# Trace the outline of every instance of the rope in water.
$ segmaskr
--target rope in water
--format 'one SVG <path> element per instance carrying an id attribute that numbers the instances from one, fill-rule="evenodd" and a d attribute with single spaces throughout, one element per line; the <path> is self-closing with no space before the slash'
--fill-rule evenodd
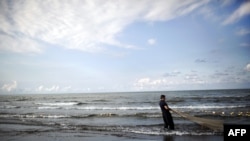
<path id="1" fill-rule="evenodd" d="M 173 112 L 179 115 L 184 118 L 189 119 L 189 120 L 194 122 L 198 124 L 209 128 L 215 131 L 223 131 L 223 125 L 224 121 L 220 120 L 209 119 L 197 117 L 192 116 L 185 113 L 182 113 L 172 109 Z"/>

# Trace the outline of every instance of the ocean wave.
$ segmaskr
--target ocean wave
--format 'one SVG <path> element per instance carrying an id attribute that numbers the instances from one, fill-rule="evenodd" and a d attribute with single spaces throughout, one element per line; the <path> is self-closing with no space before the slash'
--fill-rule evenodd
<path id="1" fill-rule="evenodd" d="M 153 131 L 147 130 L 149 131 L 139 130 L 129 130 L 131 131 L 126 131 L 128 132 L 140 134 L 151 135 L 167 135 L 171 136 L 176 135 L 180 136 L 187 135 L 193 135 L 197 136 L 208 135 L 214 135 L 219 133 L 211 132 L 212 131 L 208 132 L 204 132 L 198 131 L 198 132 L 193 131 L 189 132 L 191 131 L 175 131 L 177 130 L 173 131 L 164 132 L 160 131 Z"/>
<path id="2" fill-rule="evenodd" d="M 117 107 L 108 107 L 92 106 L 88 106 L 84 107 L 72 107 L 67 109 L 69 109 L 74 108 L 72 109 L 87 110 L 156 110 L 160 109 L 157 105 L 157 107 L 150 106 L 146 107 L 131 107 L 127 106 Z"/>
<path id="3" fill-rule="evenodd" d="M 158 106 L 147 106 L 143 107 L 143 106 L 141 107 L 137 106 L 139 107 L 133 106 L 133 107 L 128 106 L 114 107 L 108 107 L 92 106 L 88 106 L 84 107 L 68 107 L 65 109 L 71 109 L 88 110 L 158 110 L 161 108 Z M 171 108 L 176 109 L 213 109 L 230 108 L 237 108 L 246 107 L 246 105 L 238 105 L 232 106 L 228 105 L 230 106 L 225 105 L 221 106 L 203 105 L 197 105 L 195 106 L 192 105 L 188 106 L 171 106 Z"/>
<path id="4" fill-rule="evenodd" d="M 48 106 L 41 106 L 43 107 L 40 107 L 36 108 L 41 110 L 42 109 L 63 109 L 60 107 Z"/>
<path id="5" fill-rule="evenodd" d="M 0 114 L 0 118 L 70 118 L 75 119 L 86 118 L 98 118 L 113 117 L 117 117 L 121 118 L 132 117 L 155 118 L 160 118 L 161 116 L 161 114 L 159 113 L 151 115 L 153 114 L 151 113 L 145 113 L 127 114 L 123 114 L 107 113 L 93 114 L 75 115 L 54 115 L 38 114 L 34 114 L 31 113 L 27 114 Z"/>
<path id="6" fill-rule="evenodd" d="M 89 103 L 78 102 L 76 105 L 80 106 L 81 105 L 85 105 Z"/>
<path id="7" fill-rule="evenodd" d="M 197 136 L 208 135 L 222 135 L 222 133 L 220 132 L 215 132 L 208 129 L 202 129 L 198 126 L 191 125 L 192 129 L 190 129 L 190 124 L 184 125 L 183 124 L 181 125 L 176 124 L 177 129 L 175 130 L 167 131 L 161 128 L 162 125 L 154 125 L 146 126 L 148 125 L 136 126 L 106 126 L 102 127 L 98 126 L 90 126 L 82 125 L 74 127 L 74 128 L 82 130 L 86 130 L 103 131 L 107 131 L 127 133 L 132 133 L 150 135 L 166 135 L 171 136 L 175 135 L 179 136 L 186 135 L 193 135 Z"/>
<path id="8" fill-rule="evenodd" d="M 81 104 L 82 103 L 76 102 L 56 102 L 54 103 L 36 103 L 39 105 L 54 106 L 69 106 Z"/>
<path id="9" fill-rule="evenodd" d="M 137 114 L 127 115 L 128 116 L 132 116 L 139 117 L 152 118 L 161 118 L 162 116 L 162 114 L 160 113 L 135 113 Z"/>
<path id="10" fill-rule="evenodd" d="M 31 101 L 33 99 L 29 98 L 27 98 L 23 97 L 25 98 L 21 98 L 14 100 L 17 101 Z"/>
<path id="11" fill-rule="evenodd" d="M 158 113 L 132 113 L 128 114 L 118 113 L 101 113 L 97 114 L 93 113 L 87 114 L 74 115 L 64 114 L 37 114 L 33 113 L 25 114 L 12 114 L 4 113 L 0 114 L 0 118 L 53 118 L 69 118 L 73 119 L 92 118 L 135 118 L 150 118 L 148 119 L 157 118 L 162 118 L 162 116 L 161 112 L 156 112 Z M 201 112 L 197 115 L 198 114 L 194 114 L 194 116 L 205 118 L 209 118 L 232 117 L 248 117 L 250 116 L 250 112 L 246 111 L 242 112 L 243 111 L 234 112 L 230 111 L 226 112 L 211 112 L 209 113 L 205 111 L 201 113 Z M 175 119 L 183 118 L 182 117 L 176 116 L 176 114 L 172 114 Z"/>
<path id="12" fill-rule="evenodd" d="M 3 123 L 6 125 L 10 124 L 14 126 L 16 125 L 27 126 L 32 126 L 33 131 L 32 132 L 32 133 L 41 131 L 40 129 L 42 125 L 43 127 L 48 129 L 50 127 L 57 129 L 52 131 L 61 131 L 65 130 L 69 131 L 70 130 L 73 132 L 77 130 L 78 131 L 92 131 L 105 132 L 105 133 L 109 132 L 113 134 L 124 134 L 131 133 L 135 134 L 154 135 L 160 135 L 175 136 L 192 135 L 196 136 L 209 135 L 223 135 L 223 133 L 221 132 L 215 132 L 207 128 L 202 128 L 199 126 L 193 123 L 183 124 L 175 124 L 176 129 L 174 130 L 167 131 L 163 129 L 163 125 L 162 124 L 142 125 L 136 125 L 138 126 L 132 125 L 127 126 L 115 125 L 106 126 L 84 125 L 71 123 L 59 122 L 43 122 L 32 120 L 24 120 L 20 121 L 16 120 L 9 120 Z M 17 132 L 17 129 L 13 131 Z M 22 134 L 25 131 L 21 131 Z"/>
<path id="13" fill-rule="evenodd" d="M 0 118 L 69 118 L 72 116 L 62 115 L 43 115 L 29 114 L 0 114 Z"/>
<path id="14" fill-rule="evenodd" d="M 6 105 L 2 105 L 1 104 L 0 109 L 13 109 L 20 108 L 20 106 Z"/>
<path id="15" fill-rule="evenodd" d="M 98 99 L 96 100 L 92 100 L 92 102 L 109 102 L 109 100 L 102 99 Z"/>
<path id="16" fill-rule="evenodd" d="M 188 105 L 190 106 L 171 106 L 171 108 L 184 109 L 215 109 L 230 108 L 239 108 L 246 107 L 246 105 L 194 105 L 196 106 L 192 105 Z"/>
<path id="17" fill-rule="evenodd" d="M 57 109 L 74 110 L 126 110 L 160 110 L 160 107 L 158 106 L 141 106 L 143 107 L 135 106 L 112 106 L 114 107 L 108 106 L 103 107 L 99 106 L 81 106 L 87 104 L 77 103 L 67 103 L 69 104 L 62 103 L 58 103 L 52 104 L 52 103 L 50 104 L 43 104 L 47 106 L 41 106 L 37 108 L 40 109 Z M 176 109 L 213 109 L 218 109 L 235 108 L 243 108 L 247 106 L 245 105 L 208 105 L 190 105 L 188 106 L 171 106 L 171 108 Z M 75 105 L 77 106 L 72 106 Z"/>

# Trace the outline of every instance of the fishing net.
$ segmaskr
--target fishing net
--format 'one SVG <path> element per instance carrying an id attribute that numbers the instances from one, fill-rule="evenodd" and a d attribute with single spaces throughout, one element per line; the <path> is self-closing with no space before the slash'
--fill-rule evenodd
<path id="1" fill-rule="evenodd" d="M 221 120 L 216 120 L 203 118 L 197 117 L 192 116 L 185 113 L 182 113 L 172 109 L 173 112 L 181 116 L 182 117 L 194 122 L 202 126 L 208 127 L 209 128 L 215 131 L 221 132 L 222 130 L 223 132 L 223 123 L 225 123 Z"/>

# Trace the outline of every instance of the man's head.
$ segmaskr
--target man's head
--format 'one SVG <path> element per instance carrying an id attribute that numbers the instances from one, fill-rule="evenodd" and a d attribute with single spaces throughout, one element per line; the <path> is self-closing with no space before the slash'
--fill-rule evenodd
<path id="1" fill-rule="evenodd" d="M 163 100 L 165 100 L 165 95 L 161 95 L 160 99 Z"/>

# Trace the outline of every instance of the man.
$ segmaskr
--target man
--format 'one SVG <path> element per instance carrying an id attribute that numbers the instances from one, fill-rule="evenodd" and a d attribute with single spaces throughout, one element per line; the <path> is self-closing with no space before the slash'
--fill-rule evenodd
<path id="1" fill-rule="evenodd" d="M 172 116 L 170 112 L 171 108 L 170 109 L 165 101 L 165 95 L 161 95 L 159 105 L 161 109 L 164 123 L 164 128 L 167 129 L 174 130 L 174 124 Z"/>

